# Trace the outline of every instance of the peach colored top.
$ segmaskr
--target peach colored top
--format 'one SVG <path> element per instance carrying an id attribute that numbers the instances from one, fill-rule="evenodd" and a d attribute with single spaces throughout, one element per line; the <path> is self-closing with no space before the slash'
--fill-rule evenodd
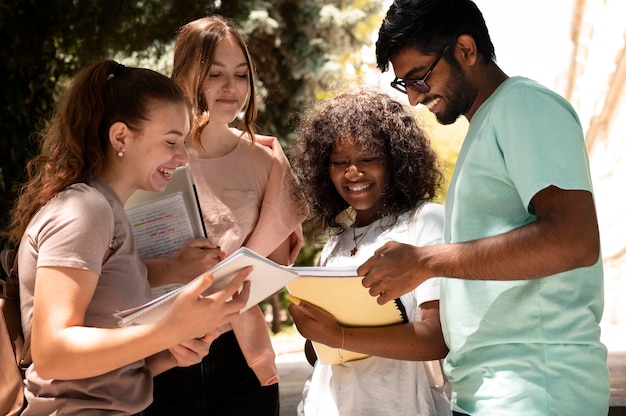
<path id="1" fill-rule="evenodd" d="M 294 199 L 294 177 L 289 163 L 276 137 L 256 136 L 255 144 L 245 137 L 240 137 L 238 145 L 227 155 L 215 158 L 190 158 L 189 165 L 193 173 L 208 238 L 228 255 L 240 247 L 245 246 L 267 257 L 286 240 L 290 241 L 289 263 L 294 261 L 302 245 L 302 233 L 301 224 L 307 213 L 306 208 Z M 254 371 L 263 386 L 278 382 L 278 373 L 275 363 L 275 357 L 261 310 L 257 307 L 249 310 L 231 324 L 248 364 Z"/>

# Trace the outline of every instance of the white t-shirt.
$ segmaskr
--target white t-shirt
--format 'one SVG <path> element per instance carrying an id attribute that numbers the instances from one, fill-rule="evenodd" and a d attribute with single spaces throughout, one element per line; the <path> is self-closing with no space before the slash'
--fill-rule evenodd
<path id="1" fill-rule="evenodd" d="M 318 361 L 304 387 L 303 398 L 298 407 L 298 415 L 341 416 L 353 415 L 357 416 L 411 415 L 430 416 L 450 414 L 450 405 L 444 393 L 430 387 L 422 361 L 404 361 L 372 356 L 361 360 L 335 365 L 325 365 Z M 354 247 L 353 231 L 350 227 L 343 232 L 330 238 L 323 249 L 320 260 L 321 266 L 359 266 L 372 256 L 375 250 L 389 241 L 399 241 L 422 246 L 441 242 L 443 233 L 444 211 L 442 205 L 427 203 L 420 207 L 409 233 L 409 224 L 412 211 L 400 215 L 395 223 L 391 224 L 393 218 L 386 217 L 373 223 L 371 227 L 360 227 L 355 230 L 356 236 L 365 232 L 359 241 L 357 253 L 351 257 L 351 251 Z M 432 278 L 400 298 L 411 322 L 422 319 L 419 305 L 425 302 L 439 299 L 440 278 Z"/>

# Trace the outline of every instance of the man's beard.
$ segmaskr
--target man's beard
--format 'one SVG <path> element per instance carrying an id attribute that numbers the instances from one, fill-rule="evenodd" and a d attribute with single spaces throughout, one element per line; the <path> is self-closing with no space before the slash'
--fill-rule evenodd
<path id="1" fill-rule="evenodd" d="M 460 116 L 465 114 L 470 108 L 476 96 L 476 90 L 472 89 L 465 75 L 458 64 L 455 62 L 450 65 L 452 70 L 449 84 L 446 89 L 447 105 L 442 112 L 436 113 L 436 117 L 439 123 L 443 125 L 448 125 L 454 123 Z"/>

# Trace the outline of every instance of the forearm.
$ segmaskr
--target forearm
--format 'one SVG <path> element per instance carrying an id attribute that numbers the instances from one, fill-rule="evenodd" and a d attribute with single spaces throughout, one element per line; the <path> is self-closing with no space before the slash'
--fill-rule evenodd
<path id="1" fill-rule="evenodd" d="M 414 322 L 408 324 L 374 328 L 344 328 L 344 334 L 343 345 L 344 349 L 371 355 L 401 360 L 422 361 L 444 358 L 448 351 L 440 328 L 425 322 Z M 340 348 L 342 340 L 337 340 L 335 347 Z"/>
<path id="2" fill-rule="evenodd" d="M 591 266 L 598 261 L 600 250 L 599 234 L 594 202 L 590 192 L 575 190 L 563 190 L 553 186 L 549 186 L 535 195 L 531 202 L 538 220 L 503 234 L 474 241 L 435 247 L 425 248 L 426 262 L 435 275 L 468 279 L 493 280 L 515 280 L 540 278 L 576 268 Z"/>
<path id="3" fill-rule="evenodd" d="M 164 350 L 177 341 L 168 337 L 165 331 L 156 331 L 153 324 L 123 328 L 108 329 L 84 327 L 72 327 L 64 329 L 54 336 L 48 337 L 42 342 L 34 335 L 32 341 L 33 360 L 39 373 L 43 378 L 52 379 L 78 379 L 92 377 L 109 372 Z"/>
<path id="4" fill-rule="evenodd" d="M 599 232 L 592 195 L 585 191 L 566 191 L 551 186 L 537 193 L 531 202 L 536 216 L 535 221 L 502 234 L 464 242 L 417 247 L 390 241 L 377 250 L 375 254 L 356 270 L 363 277 L 363 284 L 379 303 L 383 304 L 417 287 L 427 279 L 439 276 L 472 280 L 498 280 L 503 281 L 537 279 L 576 268 L 591 266 L 598 262 L 600 251 Z"/>
<path id="5" fill-rule="evenodd" d="M 250 293 L 250 283 L 245 281 L 251 270 L 249 266 L 237 273 L 224 288 L 208 296 L 202 296 L 213 282 L 213 276 L 208 273 L 195 280 L 179 293 L 165 315 L 154 323 L 118 328 L 98 328 L 84 326 L 84 311 L 90 300 L 95 280 L 93 272 L 72 269 L 69 274 L 63 269 L 41 267 L 37 273 L 32 325 L 32 357 L 39 374 L 45 379 L 79 379 L 100 375 L 168 349 L 172 351 L 178 362 L 188 362 L 196 360 L 198 355 L 208 353 L 208 348 L 220 326 L 239 316 L 240 311 L 247 301 Z M 82 282 L 85 287 L 79 288 L 71 282 Z M 182 342 L 184 347 L 180 352 L 176 349 Z"/>
<path id="6" fill-rule="evenodd" d="M 177 366 L 177 362 L 170 352 L 166 350 L 146 358 L 145 362 L 145 366 L 151 373 L 153 377 L 154 377 L 168 370 Z"/>
<path id="7" fill-rule="evenodd" d="M 593 237 L 567 232 L 563 233 L 554 231 L 540 222 L 535 222 L 503 234 L 474 241 L 444 245 L 440 245 L 421 248 L 424 255 L 423 259 L 432 276 L 442 276 L 481 280 L 523 280 L 540 278 L 576 268 L 590 266 L 598 261 L 599 251 Z"/>
<path id="8" fill-rule="evenodd" d="M 288 238 L 283 243 L 274 250 L 267 258 L 279 264 L 284 265 L 289 265 L 290 243 Z"/>

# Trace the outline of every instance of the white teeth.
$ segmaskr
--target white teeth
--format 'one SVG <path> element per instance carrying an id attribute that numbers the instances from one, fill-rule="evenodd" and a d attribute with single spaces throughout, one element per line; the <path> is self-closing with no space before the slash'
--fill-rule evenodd
<path id="1" fill-rule="evenodd" d="M 439 96 L 438 98 L 436 98 L 427 104 L 427 108 L 430 110 L 439 102 L 440 98 Z"/>
<path id="2" fill-rule="evenodd" d="M 161 168 L 159 169 L 158 169 L 160 173 L 167 177 L 171 177 L 172 173 L 173 175 L 174 170 Z"/>
<path id="3" fill-rule="evenodd" d="M 367 184 L 361 184 L 363 185 L 358 185 L 348 186 L 348 188 L 350 191 L 357 192 L 365 189 L 369 187 L 371 185 Z"/>

